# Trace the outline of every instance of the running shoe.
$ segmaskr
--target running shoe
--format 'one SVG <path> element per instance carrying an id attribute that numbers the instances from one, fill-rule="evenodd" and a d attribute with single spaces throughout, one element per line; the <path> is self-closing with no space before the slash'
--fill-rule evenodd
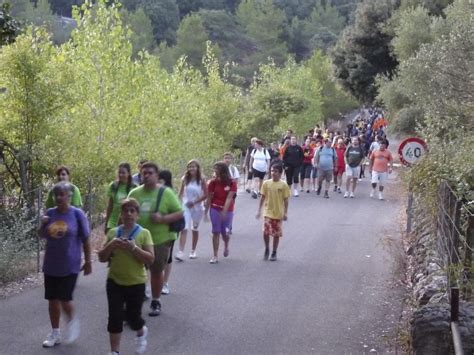
<path id="1" fill-rule="evenodd" d="M 176 260 L 180 261 L 184 261 L 184 252 L 180 250 L 176 253 L 175 258 Z"/>
<path id="2" fill-rule="evenodd" d="M 147 338 L 148 330 L 146 326 L 143 326 L 143 333 L 141 336 L 137 336 L 135 339 L 135 353 L 138 354 L 142 354 L 146 351 L 147 345 Z"/>
<path id="3" fill-rule="evenodd" d="M 164 295 L 168 295 L 170 293 L 170 289 L 168 283 L 164 283 L 162 289 L 161 294 Z"/>
<path id="4" fill-rule="evenodd" d="M 316 191 L 317 195 L 319 196 L 321 192 L 322 187 L 320 186 L 319 186 Z"/>
<path id="5" fill-rule="evenodd" d="M 324 195 L 324 199 L 325 198 L 329 199 L 328 191 L 325 191 Z"/>
<path id="6" fill-rule="evenodd" d="M 370 194 L 370 198 L 373 198 L 375 194 L 375 189 L 372 189 L 372 190 Z"/>
<path id="7" fill-rule="evenodd" d="M 350 198 L 354 198 L 355 196 L 353 192 L 351 192 L 350 197 Z"/>
<path id="8" fill-rule="evenodd" d="M 61 335 L 53 332 L 49 333 L 46 338 L 41 345 L 46 348 L 50 348 L 61 343 Z"/>
<path id="9" fill-rule="evenodd" d="M 256 191 L 252 191 L 251 194 L 252 198 L 257 199 L 258 197 L 258 195 Z"/>
<path id="10" fill-rule="evenodd" d="M 196 259 L 197 257 L 197 255 L 195 251 L 193 250 L 192 250 L 189 256 L 190 259 Z"/>
<path id="11" fill-rule="evenodd" d="M 155 316 L 159 316 L 161 312 L 161 304 L 159 300 L 152 300 L 150 305 L 150 309 L 149 316 L 153 317 Z"/>
<path id="12" fill-rule="evenodd" d="M 276 251 L 273 251 L 269 260 L 272 261 L 276 261 L 277 259 Z"/>
<path id="13" fill-rule="evenodd" d="M 77 340 L 80 334 L 80 319 L 75 316 L 67 323 L 66 328 L 66 334 L 65 343 L 69 344 L 72 343 Z"/>
<path id="14" fill-rule="evenodd" d="M 264 259 L 266 262 L 269 258 L 269 256 L 270 252 L 269 249 L 265 249 L 264 255 Z"/>
<path id="15" fill-rule="evenodd" d="M 310 193 L 310 192 L 309 188 L 307 191 L 306 189 L 306 193 Z"/>
<path id="16" fill-rule="evenodd" d="M 379 192 L 378 197 L 379 200 L 384 200 L 384 197 L 382 192 Z"/>
<path id="17" fill-rule="evenodd" d="M 343 192 L 342 191 L 340 187 L 338 187 L 337 191 L 339 194 Z"/>
<path id="18" fill-rule="evenodd" d="M 347 190 L 344 195 L 344 198 L 348 198 L 349 197 L 349 193 Z"/>
<path id="19" fill-rule="evenodd" d="M 294 197 L 298 197 L 299 195 L 298 190 L 296 189 L 294 189 Z"/>
<path id="20" fill-rule="evenodd" d="M 338 185 L 335 185 L 333 191 L 336 192 L 337 192 L 338 187 L 336 186 Z"/>
<path id="21" fill-rule="evenodd" d="M 217 257 L 212 257 L 209 262 L 211 264 L 217 264 L 218 262 L 218 261 Z"/>
<path id="22" fill-rule="evenodd" d="M 246 191 L 247 193 L 251 193 L 251 192 L 250 188 L 247 188 Z"/>

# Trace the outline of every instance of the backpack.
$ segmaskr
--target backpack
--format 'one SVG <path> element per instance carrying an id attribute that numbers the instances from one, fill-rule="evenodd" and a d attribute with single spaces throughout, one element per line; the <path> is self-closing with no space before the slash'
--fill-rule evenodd
<path id="1" fill-rule="evenodd" d="M 169 224 L 168 225 L 169 227 L 169 231 L 174 232 L 181 232 L 185 227 L 185 221 L 184 217 L 181 217 L 180 219 L 176 221 Z M 155 212 L 158 212 L 160 203 L 163 195 L 164 191 L 167 187 L 161 186 L 158 192 L 156 208 Z"/>

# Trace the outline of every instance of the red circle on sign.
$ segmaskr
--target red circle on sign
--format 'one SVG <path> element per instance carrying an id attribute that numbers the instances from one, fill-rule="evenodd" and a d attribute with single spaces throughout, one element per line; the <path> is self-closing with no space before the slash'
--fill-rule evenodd
<path id="1" fill-rule="evenodd" d="M 400 160 L 404 165 L 409 166 L 413 164 L 408 161 L 407 162 L 407 157 L 404 156 L 404 150 L 405 146 L 411 143 L 414 143 L 420 145 L 427 151 L 427 145 L 425 141 L 420 138 L 414 137 L 410 137 L 401 142 L 398 151 L 399 156 Z"/>

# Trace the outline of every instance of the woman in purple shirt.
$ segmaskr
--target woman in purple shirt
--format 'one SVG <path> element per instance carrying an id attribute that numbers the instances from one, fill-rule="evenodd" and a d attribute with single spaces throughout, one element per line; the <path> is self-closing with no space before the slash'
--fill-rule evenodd
<path id="1" fill-rule="evenodd" d="M 49 314 L 52 330 L 43 343 L 43 347 L 53 347 L 61 342 L 60 325 L 61 308 L 68 319 L 65 342 L 74 342 L 79 335 L 80 328 L 79 321 L 75 313 L 72 301 L 73 293 L 78 275 L 82 269 L 87 276 L 91 273 L 91 249 L 89 240 L 90 228 L 86 217 L 82 210 L 70 205 L 72 192 L 71 184 L 64 182 L 59 182 L 54 187 L 52 191 L 56 207 L 48 209 L 42 220 L 40 232 L 42 237 L 46 239 L 46 245 L 43 265 L 45 292 L 45 298 L 49 303 Z M 84 253 L 84 263 L 81 268 L 81 248 Z"/>

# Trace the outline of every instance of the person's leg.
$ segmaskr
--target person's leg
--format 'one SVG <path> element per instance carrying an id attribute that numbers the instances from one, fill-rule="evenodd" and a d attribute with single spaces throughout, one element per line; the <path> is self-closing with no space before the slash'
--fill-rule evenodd
<path id="1" fill-rule="evenodd" d="M 120 351 L 120 347 L 121 337 L 122 333 L 109 333 L 109 336 L 111 351 L 119 353 Z"/>
<path id="2" fill-rule="evenodd" d="M 187 238 L 187 228 L 181 231 L 179 241 L 179 252 L 184 252 L 184 250 Z M 185 225 L 188 227 L 188 224 Z"/>
<path id="3" fill-rule="evenodd" d="M 159 299 L 162 290 L 164 279 L 164 275 L 162 271 L 159 272 L 155 270 L 151 269 L 150 272 L 150 278 L 152 294 L 152 298 L 155 299 Z"/>
<path id="4" fill-rule="evenodd" d="M 328 195 L 328 190 L 329 192 L 330 185 L 332 178 L 332 171 L 329 171 L 328 170 L 326 179 L 325 184 L 325 194 Z"/>
<path id="5" fill-rule="evenodd" d="M 60 324 L 61 304 L 60 300 L 56 299 L 52 300 L 49 300 L 49 308 L 48 306 L 50 321 L 51 325 L 53 329 L 59 329 Z"/>
<path id="6" fill-rule="evenodd" d="M 192 250 L 195 251 L 196 249 L 199 237 L 199 231 L 197 230 L 192 230 Z"/>
<path id="7" fill-rule="evenodd" d="M 229 245 L 230 237 L 228 233 L 229 229 L 232 224 L 233 216 L 233 212 L 227 212 L 227 214 L 225 218 L 221 227 L 221 232 L 224 243 L 224 257 L 227 257 L 229 254 Z"/>
<path id="8" fill-rule="evenodd" d="M 213 252 L 214 258 L 216 258 L 217 260 L 219 245 L 220 233 L 213 233 L 212 241 L 213 243 Z"/>
<path id="9" fill-rule="evenodd" d="M 170 247 L 170 243 L 166 243 L 159 245 L 154 245 L 155 257 L 154 263 L 150 267 L 150 276 L 152 295 L 152 300 L 158 300 L 161 294 L 162 289 L 164 281 L 164 270 L 169 258 Z"/>
<path id="10" fill-rule="evenodd" d="M 72 301 L 61 301 L 60 303 L 63 311 L 66 315 L 69 322 L 74 316 L 74 307 Z"/>
<path id="11" fill-rule="evenodd" d="M 287 179 L 287 183 L 290 188 L 291 189 L 293 182 L 293 176 L 294 170 L 292 166 L 287 166 L 285 170 Z"/>
<path id="12" fill-rule="evenodd" d="M 145 323 L 141 313 L 143 301 L 143 297 L 140 296 L 144 291 L 144 284 L 137 285 L 129 286 L 126 289 L 125 301 L 126 305 L 126 317 L 129 322 L 130 328 L 135 331 L 143 333 L 141 331 Z"/>
<path id="13" fill-rule="evenodd" d="M 168 263 L 165 267 L 164 274 L 164 284 L 167 284 L 172 270 L 172 263 Z"/>
<path id="14" fill-rule="evenodd" d="M 278 237 L 273 237 L 273 252 L 276 252 L 278 248 L 280 238 Z"/>
<path id="15" fill-rule="evenodd" d="M 108 305 L 108 322 L 107 329 L 109 333 L 110 347 L 111 345 L 111 351 L 120 352 L 120 346 L 121 334 L 123 330 L 123 322 L 125 319 L 125 313 L 124 308 L 125 300 L 123 290 L 122 288 L 110 279 L 108 279 L 106 285 L 106 289 Z M 141 297 L 143 301 L 143 292 Z"/>

